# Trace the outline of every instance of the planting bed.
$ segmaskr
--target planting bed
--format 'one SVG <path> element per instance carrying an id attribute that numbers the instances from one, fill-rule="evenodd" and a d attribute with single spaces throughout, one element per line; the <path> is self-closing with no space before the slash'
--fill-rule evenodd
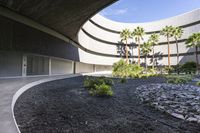
<path id="1" fill-rule="evenodd" d="M 131 79 L 125 84 L 118 83 L 119 79 L 115 79 L 115 84 L 113 87 L 114 93 L 113 97 L 98 97 L 90 96 L 87 90 L 83 88 L 84 77 L 77 77 L 75 78 L 60 80 L 42 84 L 34 87 L 25 92 L 18 100 L 14 109 L 15 116 L 19 127 L 22 133 L 199 133 L 200 129 L 200 125 L 193 122 L 187 122 L 157 110 L 142 103 L 135 92 L 138 86 L 153 83 L 165 83 L 164 79 L 160 77 L 154 77 L 147 79 Z"/>

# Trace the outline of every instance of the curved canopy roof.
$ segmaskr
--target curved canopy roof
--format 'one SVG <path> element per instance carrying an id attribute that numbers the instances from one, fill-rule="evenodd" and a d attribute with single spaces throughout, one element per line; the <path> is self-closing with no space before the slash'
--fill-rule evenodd
<path id="1" fill-rule="evenodd" d="M 83 24 L 91 17 L 99 11 L 105 7 L 118 0 L 102 0 L 104 1 L 98 0 L 0 0 L 0 5 L 29 18 L 56 31 L 74 40 L 76 39 L 76 37 L 77 33 Z"/>

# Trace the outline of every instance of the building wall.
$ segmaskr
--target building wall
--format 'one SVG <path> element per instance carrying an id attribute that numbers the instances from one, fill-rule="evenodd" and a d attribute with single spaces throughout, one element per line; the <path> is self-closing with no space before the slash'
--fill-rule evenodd
<path id="1" fill-rule="evenodd" d="M 107 71 L 112 71 L 112 66 L 107 66 L 99 65 L 95 65 L 95 70 L 96 72 Z"/>
<path id="2" fill-rule="evenodd" d="M 90 64 L 88 64 L 77 62 L 76 64 L 76 68 L 75 72 L 78 73 L 90 73 L 94 72 L 94 66 Z"/>
<path id="3" fill-rule="evenodd" d="M 11 76 L 21 76 L 22 74 L 22 54 L 17 52 L 12 52 L 0 51 L 0 77 Z"/>
<path id="4" fill-rule="evenodd" d="M 30 53 L 42 55 L 55 57 L 72 60 L 76 61 L 80 61 L 79 60 L 78 48 L 73 45 L 70 43 L 63 40 L 57 38 L 44 32 L 38 30 L 31 27 L 18 22 L 14 21 L 2 16 L 0 16 L 0 31 L 1 29 L 0 36 L 0 50 L 15 51 L 17 51 L 25 53 Z"/>
<path id="5" fill-rule="evenodd" d="M 97 14 L 92 18 L 85 23 L 82 28 L 79 32 L 78 36 L 79 42 L 84 48 L 88 49 L 94 53 L 98 56 L 99 54 L 104 60 L 102 62 L 100 58 L 95 59 L 94 63 L 99 62 L 103 63 L 100 65 L 105 65 L 107 60 L 109 62 L 107 65 L 113 64 L 117 59 L 121 58 L 125 58 L 125 54 L 124 45 L 121 41 L 120 34 L 121 31 L 126 28 L 132 30 L 138 26 L 145 28 L 146 34 L 144 37 L 144 41 L 141 41 L 141 43 L 147 41 L 150 35 L 154 33 L 160 34 L 160 32 L 166 25 L 179 26 L 184 29 L 184 34 L 179 40 L 178 46 L 180 55 L 185 57 L 190 55 L 190 58 L 180 58 L 179 63 L 185 63 L 191 59 L 195 60 L 194 52 L 196 51 L 192 48 L 187 48 L 185 42 L 188 37 L 194 33 L 200 32 L 200 9 L 198 9 L 181 15 L 166 19 L 152 22 L 144 23 L 122 23 L 109 20 Z M 168 60 L 167 56 L 168 54 L 167 45 L 167 41 L 164 36 L 160 36 L 159 46 L 155 46 L 155 51 L 158 62 L 158 65 L 168 65 Z M 128 44 L 129 42 L 129 52 L 130 60 L 137 62 L 138 50 L 138 46 L 134 39 L 129 39 Z M 176 43 L 174 38 L 170 38 L 171 62 L 172 66 L 177 64 L 177 59 L 176 55 L 177 55 Z M 148 65 L 152 65 L 152 53 L 149 54 L 148 61 Z M 142 63 L 144 63 L 144 56 L 141 56 Z M 83 59 L 83 61 L 90 62 L 87 60 Z"/>
<path id="6" fill-rule="evenodd" d="M 27 55 L 27 73 L 26 71 L 27 76 L 40 75 L 49 75 L 49 59 L 50 58 L 41 56 L 33 55 Z"/>
<path id="7" fill-rule="evenodd" d="M 51 75 L 57 75 L 68 74 L 72 74 L 73 72 L 73 62 L 71 61 L 63 60 L 59 59 L 51 58 Z"/>

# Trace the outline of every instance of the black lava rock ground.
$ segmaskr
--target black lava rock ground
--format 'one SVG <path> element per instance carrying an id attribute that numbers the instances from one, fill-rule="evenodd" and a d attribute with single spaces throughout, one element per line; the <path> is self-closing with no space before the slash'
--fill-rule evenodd
<path id="1" fill-rule="evenodd" d="M 200 133 L 200 124 L 182 121 L 167 114 L 145 105 L 146 104 L 141 103 L 135 92 L 136 86 L 152 83 L 161 83 L 165 82 L 163 78 L 155 77 L 147 79 L 131 79 L 125 84 L 118 83 L 119 81 L 115 78 L 114 92 L 114 96 L 110 98 L 104 96 L 103 98 L 90 96 L 83 86 L 84 77 L 77 77 L 75 78 L 65 79 L 42 84 L 34 87 L 25 92 L 18 100 L 14 109 L 17 122 L 22 133 Z"/>

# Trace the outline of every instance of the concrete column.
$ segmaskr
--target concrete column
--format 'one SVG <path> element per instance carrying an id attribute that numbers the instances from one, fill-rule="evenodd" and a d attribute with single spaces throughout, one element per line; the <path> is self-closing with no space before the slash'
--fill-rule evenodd
<path id="1" fill-rule="evenodd" d="M 93 72 L 96 72 L 96 65 L 94 63 L 93 68 Z"/>
<path id="2" fill-rule="evenodd" d="M 27 75 L 27 55 L 23 55 L 22 58 L 22 77 L 26 77 Z"/>
<path id="3" fill-rule="evenodd" d="M 76 62 L 74 60 L 72 63 L 73 65 L 72 66 L 73 74 L 76 74 Z"/>
<path id="4" fill-rule="evenodd" d="M 51 62 L 51 58 L 49 58 L 49 75 L 52 75 L 51 69 L 52 70 L 51 66 L 52 66 Z"/>

